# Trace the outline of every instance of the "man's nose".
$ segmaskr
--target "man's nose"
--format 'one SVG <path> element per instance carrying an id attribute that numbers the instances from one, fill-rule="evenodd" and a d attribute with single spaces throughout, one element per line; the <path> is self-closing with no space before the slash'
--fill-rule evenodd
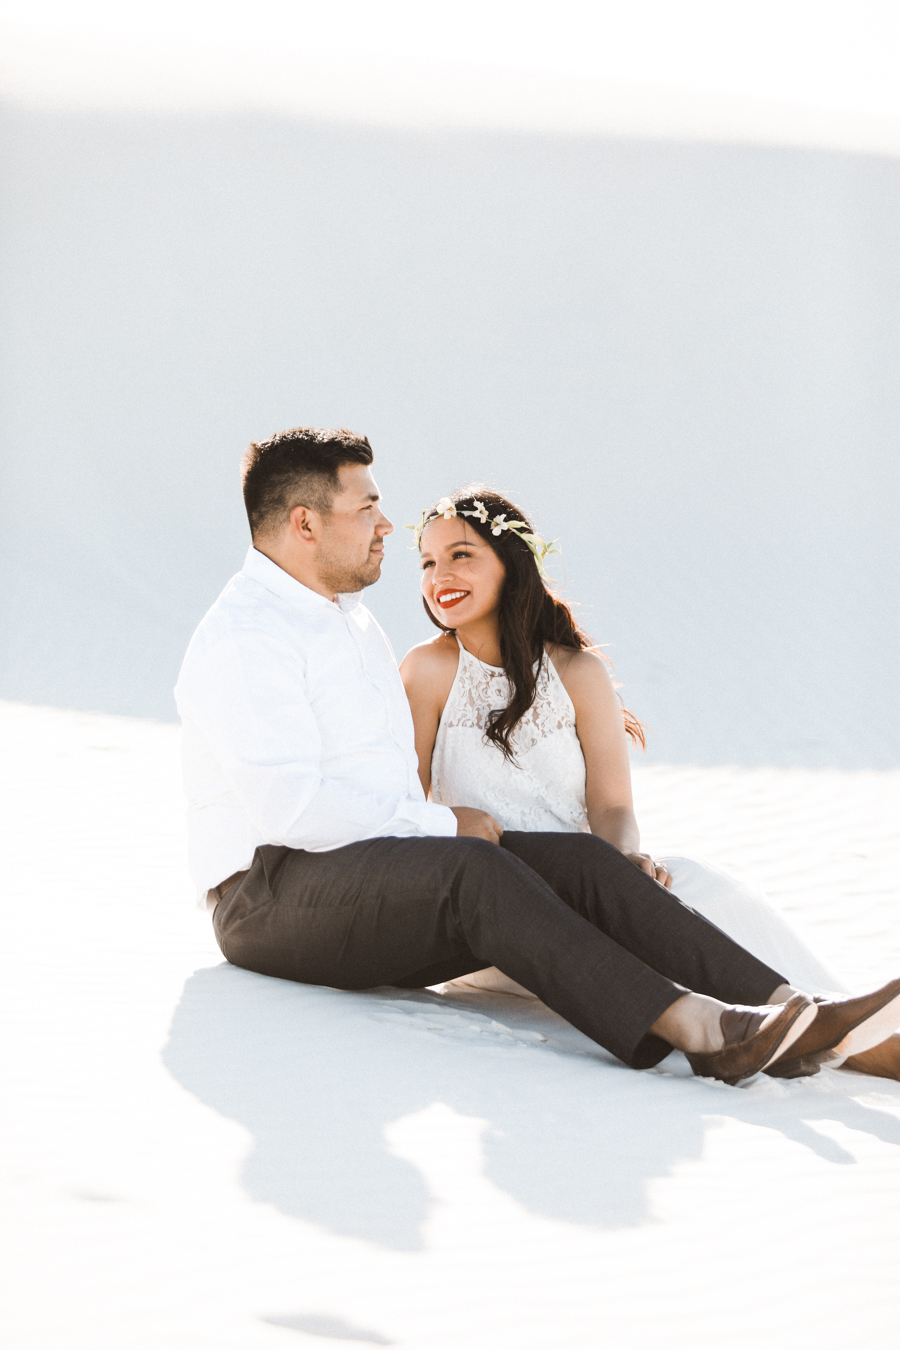
<path id="1" fill-rule="evenodd" d="M 380 535 L 386 535 L 394 532 L 394 524 L 385 516 L 383 512 L 379 511 L 379 518 L 376 527 L 376 532 Z"/>

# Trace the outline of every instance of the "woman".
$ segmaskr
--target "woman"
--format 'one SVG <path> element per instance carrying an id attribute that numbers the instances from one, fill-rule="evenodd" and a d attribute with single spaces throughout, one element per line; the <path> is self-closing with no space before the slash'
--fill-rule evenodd
<path id="1" fill-rule="evenodd" d="M 634 863 L 761 958 L 785 971 L 794 987 L 839 990 L 841 984 L 808 949 L 776 910 L 758 893 L 713 868 L 686 858 L 653 859 L 642 851 L 632 796 L 627 740 L 644 745 L 642 726 L 618 699 L 607 664 L 575 620 L 570 607 L 548 591 L 542 563 L 550 551 L 518 508 L 487 488 L 466 488 L 438 502 L 417 528 L 425 609 L 442 634 L 412 649 L 400 664 L 415 723 L 419 770 L 425 792 L 444 805 L 481 807 L 509 830 L 591 831 L 615 846 Z M 900 1035 L 846 1062 L 859 1071 L 900 1078 Z M 476 972 L 457 984 L 528 994 L 496 970 Z"/>

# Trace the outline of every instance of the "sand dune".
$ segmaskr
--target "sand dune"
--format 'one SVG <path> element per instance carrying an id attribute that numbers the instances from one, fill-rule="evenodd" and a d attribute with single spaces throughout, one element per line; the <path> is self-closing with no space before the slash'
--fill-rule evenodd
<path id="1" fill-rule="evenodd" d="M 8 110 L 1 125 L 7 196 L 2 231 L 4 374 L 0 697 L 171 720 L 173 683 L 190 632 L 244 556 L 247 540 L 235 474 L 246 441 L 296 423 L 354 426 L 371 434 L 387 507 L 400 527 L 455 484 L 483 476 L 513 492 L 563 546 L 561 574 L 595 638 L 608 643 L 631 703 L 654 729 L 650 755 L 659 762 L 885 769 L 900 766 L 895 672 L 900 662 L 900 590 L 896 539 L 900 161 L 822 151 L 517 135 L 357 129 L 269 116 L 51 115 Z M 385 578 L 370 599 L 399 653 L 431 632 L 416 599 L 416 566 L 402 528 L 390 543 Z"/>

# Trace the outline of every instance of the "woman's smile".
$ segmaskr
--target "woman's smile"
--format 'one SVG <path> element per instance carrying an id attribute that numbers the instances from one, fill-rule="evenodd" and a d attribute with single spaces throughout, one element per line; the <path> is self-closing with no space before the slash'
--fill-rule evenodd
<path id="1" fill-rule="evenodd" d="M 435 597 L 436 602 L 443 609 L 453 607 L 470 594 L 469 590 L 457 589 L 443 589 L 436 592 Z"/>

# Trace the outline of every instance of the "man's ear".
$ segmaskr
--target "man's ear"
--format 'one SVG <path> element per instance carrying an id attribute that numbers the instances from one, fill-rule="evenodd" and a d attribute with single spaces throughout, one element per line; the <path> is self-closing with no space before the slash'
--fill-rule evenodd
<path id="1" fill-rule="evenodd" d="M 304 505 L 299 505 L 294 507 L 290 513 L 289 527 L 292 534 L 300 543 L 316 543 L 321 527 L 321 518 L 317 512 Z"/>

